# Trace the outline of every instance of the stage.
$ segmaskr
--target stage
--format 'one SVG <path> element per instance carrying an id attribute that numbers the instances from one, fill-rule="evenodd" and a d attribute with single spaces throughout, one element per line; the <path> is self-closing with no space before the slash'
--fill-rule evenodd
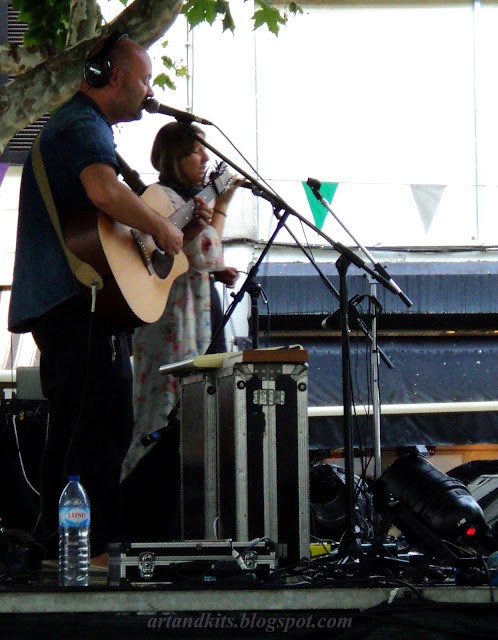
<path id="1" fill-rule="evenodd" d="M 245 351 L 230 356 L 230 366 L 196 371 L 182 380 L 182 543 L 110 543 L 110 572 L 92 568 L 90 588 L 64 589 L 57 586 L 57 566 L 44 562 L 40 573 L 30 574 L 30 581 L 0 576 L 0 629 L 7 640 L 126 639 L 139 640 L 162 634 L 169 638 L 248 638 L 279 637 L 378 640 L 452 640 L 458 638 L 498 638 L 498 610 L 497 563 L 485 561 L 496 549 L 496 510 L 498 474 L 493 460 L 454 468 L 451 476 L 441 472 L 416 450 L 398 456 L 373 484 L 354 479 L 355 499 L 353 512 L 348 508 L 345 472 L 330 459 L 311 462 L 308 434 L 306 353 L 296 349 L 267 353 Z M 20 520 L 20 514 L 36 519 L 38 507 L 15 495 L 15 488 L 25 488 L 19 469 L 3 481 L 5 525 L 31 532 L 33 523 Z M 205 549 L 217 542 L 229 545 L 223 557 L 214 563 Z M 39 438 L 47 417 L 35 408 L 32 429 Z M 5 403 L 12 427 L 18 425 L 16 407 Z M 236 550 L 244 555 L 245 568 L 233 567 Z M 15 555 L 6 551 L 5 565 L 10 572 Z M 40 457 L 33 454 L 32 478 Z M 181 579 L 162 574 L 165 566 Z M 7 455 L 6 465 L 17 461 L 17 456 Z M 213 543 L 213 522 L 218 529 Z M 12 441 L 14 429 L 5 431 Z M 182 545 L 178 559 L 175 544 Z M 250 568 L 256 552 L 256 569 Z M 12 526 L 5 518 L 12 512 Z M 14 441 L 9 451 L 17 451 Z"/>
<path id="2" fill-rule="evenodd" d="M 0 625 L 3 637 L 12 640 L 35 638 L 55 640 L 72 637 L 80 639 L 151 638 L 157 633 L 172 638 L 200 637 L 212 640 L 231 637 L 260 638 L 273 634 L 277 637 L 314 638 L 410 639 L 497 638 L 498 609 L 492 601 L 498 597 L 498 589 L 484 586 L 474 587 L 419 585 L 384 579 L 384 586 L 362 586 L 357 588 L 288 586 L 257 587 L 221 585 L 189 588 L 174 586 L 108 588 L 105 571 L 92 570 L 91 587 L 80 589 L 62 589 L 57 586 L 55 567 L 44 567 L 39 581 L 26 585 L 3 585 L 0 600 Z"/>

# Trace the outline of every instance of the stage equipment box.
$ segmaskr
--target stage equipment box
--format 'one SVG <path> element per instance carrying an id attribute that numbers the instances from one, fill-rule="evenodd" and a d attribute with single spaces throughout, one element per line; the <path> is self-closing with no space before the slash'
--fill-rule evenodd
<path id="1" fill-rule="evenodd" d="M 187 368 L 179 372 L 181 384 L 181 464 L 182 474 L 181 519 L 183 540 L 229 538 L 237 540 L 268 539 L 277 544 L 277 556 L 282 563 L 294 562 L 309 556 L 309 493 L 307 352 L 301 349 L 267 349 L 225 354 L 220 366 L 202 367 L 202 357 L 193 372 Z"/>
<path id="2" fill-rule="evenodd" d="M 203 582 L 234 581 L 244 577 L 263 577 L 276 568 L 275 547 L 267 541 L 235 542 L 228 540 L 198 540 L 198 541 L 115 543 L 109 544 L 109 565 L 108 582 L 110 586 L 136 585 L 149 586 L 199 580 Z"/>

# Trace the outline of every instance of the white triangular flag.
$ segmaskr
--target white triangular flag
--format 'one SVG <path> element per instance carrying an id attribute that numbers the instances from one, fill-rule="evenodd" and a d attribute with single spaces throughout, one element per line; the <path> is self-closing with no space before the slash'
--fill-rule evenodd
<path id="1" fill-rule="evenodd" d="M 427 233 L 430 227 L 444 192 L 446 185 L 411 185 L 412 193 L 421 218 L 425 233 Z"/>

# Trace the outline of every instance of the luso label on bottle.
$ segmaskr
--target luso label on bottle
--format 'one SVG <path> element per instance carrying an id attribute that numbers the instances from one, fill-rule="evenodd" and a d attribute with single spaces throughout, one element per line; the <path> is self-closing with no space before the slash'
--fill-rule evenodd
<path id="1" fill-rule="evenodd" d="M 90 509 L 87 507 L 73 507 L 60 507 L 59 512 L 59 526 L 64 528 L 73 527 L 90 527 Z"/>

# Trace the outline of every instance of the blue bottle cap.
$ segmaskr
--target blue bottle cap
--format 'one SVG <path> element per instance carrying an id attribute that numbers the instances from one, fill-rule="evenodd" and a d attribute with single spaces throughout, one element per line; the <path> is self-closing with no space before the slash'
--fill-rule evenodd
<path id="1" fill-rule="evenodd" d="M 80 476 L 78 475 L 70 475 L 69 474 L 68 479 L 69 482 L 74 481 L 79 482 L 80 478 Z"/>

